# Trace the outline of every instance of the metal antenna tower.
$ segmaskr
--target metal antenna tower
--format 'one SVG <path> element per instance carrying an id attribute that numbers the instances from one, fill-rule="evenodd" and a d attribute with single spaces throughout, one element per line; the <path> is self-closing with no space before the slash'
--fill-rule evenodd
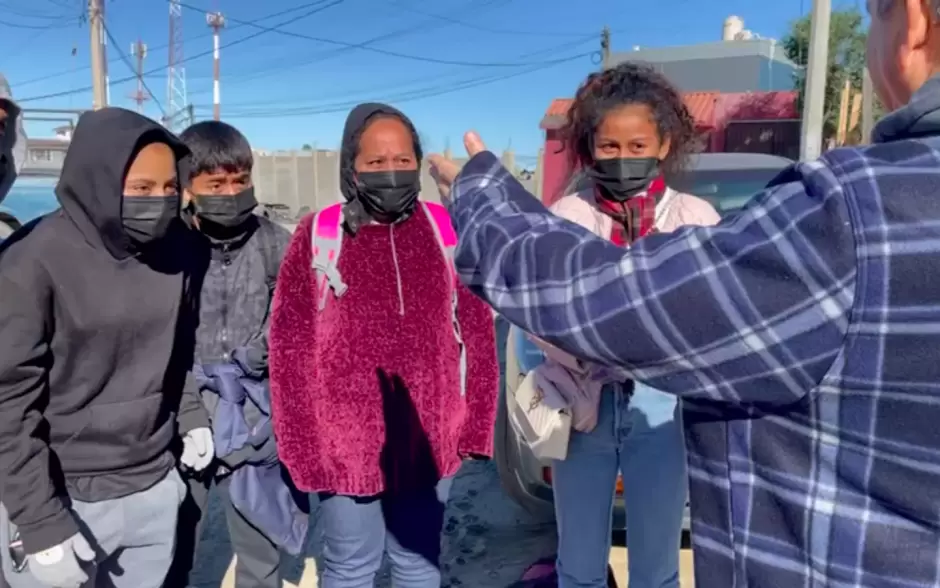
<path id="1" fill-rule="evenodd" d="M 179 0 L 170 0 L 169 5 L 169 40 L 168 57 L 167 112 L 164 123 L 170 130 L 176 130 L 191 123 L 190 116 L 191 111 L 188 107 L 184 58 L 182 23 L 182 10 Z"/>

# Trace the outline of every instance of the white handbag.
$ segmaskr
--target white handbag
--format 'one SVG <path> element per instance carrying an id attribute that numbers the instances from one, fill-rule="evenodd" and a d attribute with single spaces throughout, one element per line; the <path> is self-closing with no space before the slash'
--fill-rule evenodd
<path id="1" fill-rule="evenodd" d="M 516 389 L 509 404 L 509 420 L 518 437 L 527 443 L 537 459 L 544 460 L 564 460 L 567 454 L 572 422 L 571 412 L 565 400 L 556 390 L 549 388 L 541 389 L 537 386 L 534 371 L 527 375 Z"/>

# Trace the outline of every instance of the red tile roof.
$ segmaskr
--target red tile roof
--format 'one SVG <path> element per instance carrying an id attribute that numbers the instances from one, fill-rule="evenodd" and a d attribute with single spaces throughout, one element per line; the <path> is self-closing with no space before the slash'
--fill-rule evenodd
<path id="1" fill-rule="evenodd" d="M 545 114 L 545 117 L 565 116 L 573 103 L 573 99 L 554 99 Z"/>
<path id="2" fill-rule="evenodd" d="M 721 109 L 728 120 L 746 121 L 798 119 L 802 117 L 798 107 L 798 93 L 794 91 L 775 91 L 768 92 L 731 93 L 720 96 Z"/>
<path id="3" fill-rule="evenodd" d="M 692 92 L 683 94 L 683 98 L 686 106 L 695 122 L 697 128 L 704 130 L 714 128 L 716 124 L 715 116 L 716 106 L 720 93 L 716 92 Z"/>
<path id="4" fill-rule="evenodd" d="M 715 124 L 715 114 L 716 106 L 720 93 L 716 92 L 690 92 L 683 95 L 684 101 L 698 128 L 702 130 L 713 128 Z M 558 128 L 565 122 L 565 118 L 573 102 L 573 99 L 555 99 L 550 105 L 543 118 L 540 125 L 541 129 L 553 129 Z"/>

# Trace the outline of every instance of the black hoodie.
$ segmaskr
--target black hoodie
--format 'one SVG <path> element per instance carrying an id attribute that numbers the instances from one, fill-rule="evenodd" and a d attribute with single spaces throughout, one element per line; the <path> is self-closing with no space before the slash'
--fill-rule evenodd
<path id="1" fill-rule="evenodd" d="M 365 103 L 357 106 L 348 114 L 344 127 L 342 146 L 340 157 L 340 190 L 347 202 L 343 209 L 345 224 L 350 233 L 355 235 L 359 227 L 372 221 L 359 199 L 359 193 L 356 182 L 354 166 L 362 133 L 373 117 L 385 115 L 398 118 L 411 131 L 418 161 L 422 161 L 423 155 L 418 134 L 411 120 L 396 108 L 382 103 Z"/>
<path id="2" fill-rule="evenodd" d="M 168 143 L 182 160 L 187 151 L 177 139 L 153 121 L 130 111 L 112 108 L 84 114 L 77 125 L 56 192 L 61 208 L 12 236 L 0 248 L 0 498 L 21 531 L 28 553 L 58 544 L 78 530 L 67 508 L 66 496 L 89 503 L 124 496 L 148 488 L 164 477 L 176 462 L 170 450 L 177 431 L 177 412 L 182 432 L 208 424 L 191 382 L 193 315 L 186 268 L 186 231 L 176 225 L 165 240 L 144 256 L 135 254 L 121 222 L 123 178 L 131 159 L 146 143 Z"/>

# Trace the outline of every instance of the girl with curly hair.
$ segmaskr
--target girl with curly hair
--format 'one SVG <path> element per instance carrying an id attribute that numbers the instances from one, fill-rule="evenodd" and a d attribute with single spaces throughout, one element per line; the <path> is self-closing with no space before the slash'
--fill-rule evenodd
<path id="1" fill-rule="evenodd" d="M 516 334 L 517 354 L 524 370 L 535 369 L 538 386 L 553 386 L 572 405 L 572 431 L 566 458 L 552 463 L 554 495 L 559 537 L 557 568 L 560 588 L 606 588 L 615 487 L 619 473 L 623 477 L 631 588 L 678 588 L 678 548 L 687 489 L 683 435 L 677 398 L 638 382 L 625 380 L 600 367 L 587 365 L 540 341 Z M 589 76 L 577 92 L 563 131 L 574 174 L 567 194 L 552 206 L 553 212 L 625 247 L 649 233 L 672 231 L 683 225 L 713 225 L 720 220 L 717 211 L 702 199 L 670 189 L 669 176 L 680 170 L 695 142 L 693 121 L 677 90 L 664 77 L 646 66 L 627 63 Z M 533 343 L 546 352 L 548 360 L 533 359 Z"/>

